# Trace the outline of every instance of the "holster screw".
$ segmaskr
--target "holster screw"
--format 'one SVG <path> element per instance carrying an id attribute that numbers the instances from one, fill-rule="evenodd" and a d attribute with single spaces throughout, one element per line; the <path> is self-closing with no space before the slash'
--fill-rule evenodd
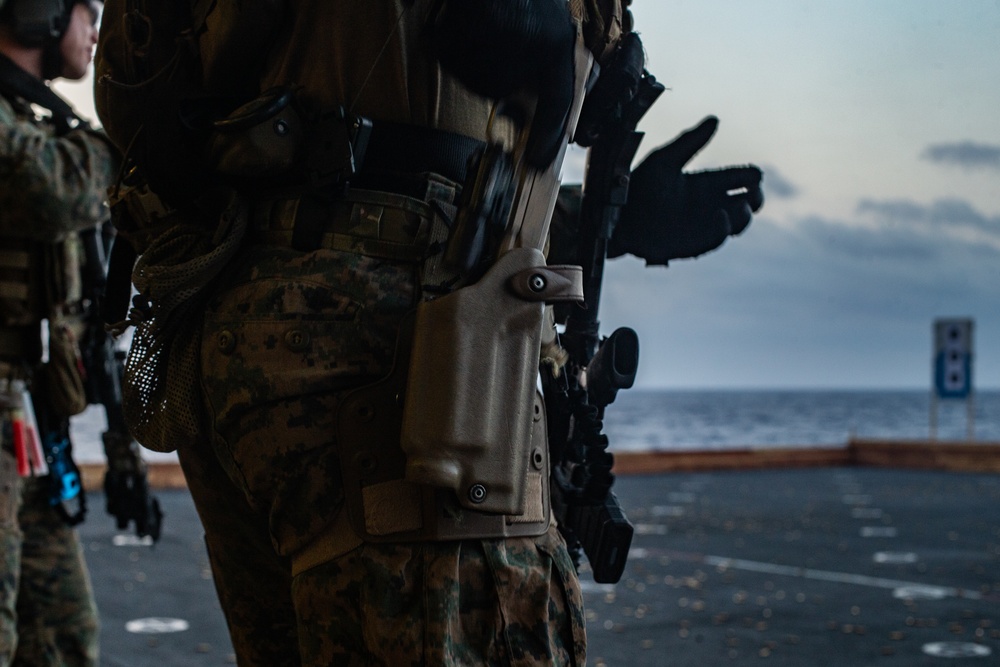
<path id="1" fill-rule="evenodd" d="M 469 490 L 469 497 L 472 502 L 478 504 L 486 500 L 487 490 L 484 485 L 478 483 L 471 486 Z"/>
<path id="2" fill-rule="evenodd" d="M 541 450 L 537 448 L 535 448 L 532 453 L 532 463 L 535 469 L 541 470 L 544 461 L 544 456 Z"/>
<path id="3" fill-rule="evenodd" d="M 547 283 L 545 277 L 542 275 L 537 273 L 530 276 L 529 281 L 529 289 L 536 293 L 542 292 L 546 287 Z"/>

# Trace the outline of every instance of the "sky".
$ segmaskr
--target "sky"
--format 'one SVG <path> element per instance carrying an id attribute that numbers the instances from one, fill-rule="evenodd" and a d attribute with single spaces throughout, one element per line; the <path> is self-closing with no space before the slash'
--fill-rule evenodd
<path id="1" fill-rule="evenodd" d="M 673 261 L 668 268 L 645 267 L 640 260 L 622 259 L 609 262 L 601 315 L 603 332 L 629 325 L 639 333 L 641 346 L 638 386 L 686 388 L 931 388 L 932 321 L 946 317 L 974 318 L 974 383 L 977 388 L 1000 388 L 1000 42 L 1000 1 L 886 0 L 758 1 L 634 0 L 633 15 L 647 52 L 647 69 L 668 88 L 639 126 L 646 133 L 637 160 L 711 113 L 720 118 L 719 132 L 687 168 L 694 170 L 751 162 L 764 168 L 765 205 L 746 232 L 698 259 Z"/>
<path id="2" fill-rule="evenodd" d="M 766 203 L 746 232 L 698 259 L 672 261 L 669 267 L 645 267 L 641 260 L 625 258 L 609 261 L 601 305 L 602 334 L 627 325 L 639 332 L 641 352 L 638 388 L 930 389 L 933 346 L 932 323 L 938 317 L 974 318 L 974 385 L 980 389 L 1000 388 L 1000 48 L 1000 0 L 711 0 L 633 0 L 632 12 L 647 52 L 647 68 L 667 89 L 639 126 L 646 134 L 636 161 L 711 113 L 721 120 L 715 138 L 688 166 L 692 171 L 753 162 L 763 168 Z M 92 114 L 89 80 L 75 85 L 58 84 L 82 113 Z M 584 154 L 574 151 L 565 166 L 564 181 L 580 181 Z"/>

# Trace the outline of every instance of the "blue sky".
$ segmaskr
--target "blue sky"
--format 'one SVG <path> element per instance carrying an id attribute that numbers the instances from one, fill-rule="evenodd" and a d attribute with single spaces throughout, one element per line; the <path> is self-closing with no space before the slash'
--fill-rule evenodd
<path id="1" fill-rule="evenodd" d="M 639 127 L 647 133 L 638 157 L 713 113 L 722 121 L 714 140 L 689 166 L 696 170 L 752 161 L 765 169 L 766 205 L 746 233 L 699 259 L 673 262 L 669 268 L 647 268 L 629 257 L 609 262 L 601 315 L 604 334 L 621 325 L 636 328 L 642 341 L 638 386 L 681 388 L 929 388 L 934 318 L 955 316 L 975 318 L 976 387 L 1000 389 L 1000 46 L 1000 0 L 819 0 L 807 2 L 784 0 L 633 0 L 633 13 L 647 50 L 649 69 L 668 89 Z M 61 87 L 86 113 L 89 82 Z M 567 180 L 579 180 L 581 157 L 575 153 L 565 168 Z"/>

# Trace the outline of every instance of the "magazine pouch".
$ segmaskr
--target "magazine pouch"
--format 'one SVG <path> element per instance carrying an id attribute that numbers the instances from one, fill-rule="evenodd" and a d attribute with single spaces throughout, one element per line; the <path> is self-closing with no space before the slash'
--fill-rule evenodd
<path id="1" fill-rule="evenodd" d="M 542 252 L 532 248 L 516 248 L 502 255 L 478 282 L 418 306 L 403 412 L 401 447 L 406 456 L 405 478 L 408 482 L 453 491 L 462 507 L 480 512 L 517 515 L 524 510 L 525 472 L 520 462 L 527 460 L 532 450 L 532 429 L 545 302 L 581 298 L 579 267 L 547 267 Z"/>
<path id="2" fill-rule="evenodd" d="M 49 320 L 48 324 L 49 356 L 48 360 L 42 364 L 36 377 L 39 392 L 45 396 L 48 407 L 55 418 L 62 420 L 82 413 L 87 407 L 88 403 L 83 374 L 83 367 L 80 350 L 74 333 L 68 324 Z"/>

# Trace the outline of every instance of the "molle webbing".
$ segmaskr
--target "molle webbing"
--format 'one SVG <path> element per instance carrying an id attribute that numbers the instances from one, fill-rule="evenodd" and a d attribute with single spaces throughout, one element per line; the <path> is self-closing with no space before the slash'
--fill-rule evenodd
<path id="1" fill-rule="evenodd" d="M 325 248 L 399 261 L 421 261 L 426 251 L 427 222 L 433 215 L 432 208 L 422 201 L 386 192 L 351 189 L 344 196 L 335 198 L 306 196 L 289 199 L 278 199 L 261 203 L 254 207 L 251 223 L 251 233 L 254 240 L 265 244 L 291 247 L 303 251 Z"/>
<path id="2" fill-rule="evenodd" d="M 40 244 L 22 238 L 0 237 L 0 355 L 8 359 L 26 360 L 32 362 L 37 361 L 41 357 L 40 319 L 45 317 L 42 297 L 43 291 L 39 281 Z"/>
<path id="3" fill-rule="evenodd" d="M 31 254 L 28 242 L 20 239 L 3 238 L 0 250 L 0 299 L 10 299 L 27 304 L 29 297 L 29 293 Z"/>
<path id="4" fill-rule="evenodd" d="M 427 220 L 433 220 L 436 214 L 454 215 L 453 202 L 457 185 L 464 180 L 468 165 L 485 144 L 473 138 L 433 128 L 377 122 L 373 125 L 359 172 L 351 177 L 347 185 L 318 186 L 310 183 L 263 192 L 252 207 L 250 229 L 256 242 L 287 246 L 303 251 L 326 248 L 403 261 L 422 261 L 435 237 L 427 228 Z"/>
<path id="5" fill-rule="evenodd" d="M 0 360 L 13 361 L 24 361 L 30 364 L 40 360 L 42 351 L 41 340 L 41 331 L 39 325 L 19 327 L 10 327 L 0 326 Z"/>

